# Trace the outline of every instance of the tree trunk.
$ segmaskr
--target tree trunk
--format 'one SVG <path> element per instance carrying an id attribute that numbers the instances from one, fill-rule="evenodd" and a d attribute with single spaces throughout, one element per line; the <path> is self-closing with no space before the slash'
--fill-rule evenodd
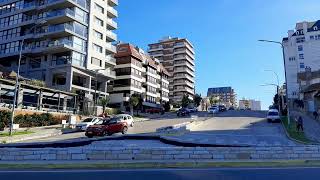
<path id="1" fill-rule="evenodd" d="M 130 111 L 132 117 L 133 115 L 133 107 L 134 106 L 130 105 Z"/>

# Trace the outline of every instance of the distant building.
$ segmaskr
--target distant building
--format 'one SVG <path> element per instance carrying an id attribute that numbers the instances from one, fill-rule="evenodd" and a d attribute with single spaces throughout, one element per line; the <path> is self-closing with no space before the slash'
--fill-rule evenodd
<path id="1" fill-rule="evenodd" d="M 173 75 L 169 78 L 170 85 L 169 86 L 170 93 L 169 94 L 170 99 L 175 103 L 180 103 L 182 99 L 183 95 L 188 95 L 189 99 L 193 100 L 195 89 L 195 54 L 193 45 L 186 39 L 184 39 L 167 37 L 157 43 L 149 44 L 149 49 L 148 51 L 151 56 L 157 58 L 161 62 L 168 72 Z"/>
<path id="2" fill-rule="evenodd" d="M 171 74 L 167 72 L 167 71 L 157 59 L 151 57 L 142 51 L 143 50 L 130 44 L 119 44 L 117 47 L 117 53 L 115 54 L 116 62 L 115 70 L 116 74 L 116 78 L 111 84 L 108 91 L 110 94 L 110 104 L 123 110 L 130 110 L 129 100 L 130 96 L 134 94 L 140 94 L 143 100 L 142 105 L 144 110 L 151 108 L 159 108 L 165 103 L 169 101 L 169 83 L 168 79 Z"/>
<path id="3" fill-rule="evenodd" d="M 261 109 L 261 101 L 252 100 L 248 100 L 244 99 L 243 100 L 239 100 L 239 109 L 242 110 L 249 110 L 260 111 Z"/>
<path id="4" fill-rule="evenodd" d="M 236 95 L 234 91 L 235 90 L 231 88 L 233 87 L 218 87 L 214 88 L 209 88 L 207 93 L 207 97 L 213 97 L 211 96 L 218 97 L 220 99 L 220 103 L 226 105 L 228 107 L 232 106 L 236 106 L 237 105 L 236 100 Z"/>

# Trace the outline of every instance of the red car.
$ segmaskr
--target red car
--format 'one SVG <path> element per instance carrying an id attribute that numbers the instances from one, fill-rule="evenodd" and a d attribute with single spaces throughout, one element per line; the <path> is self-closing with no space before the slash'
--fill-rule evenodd
<path id="1" fill-rule="evenodd" d="M 91 138 L 94 136 L 103 136 L 107 135 L 109 136 L 115 133 L 119 133 L 126 134 L 128 129 L 128 125 L 127 123 L 122 121 L 120 118 L 116 117 L 106 120 L 104 120 L 102 124 L 93 125 L 88 127 L 85 134 L 87 137 Z"/>
<path id="2" fill-rule="evenodd" d="M 146 112 L 151 114 L 155 113 L 159 113 L 162 111 L 160 109 L 156 108 L 150 108 L 152 109 L 147 109 Z"/>

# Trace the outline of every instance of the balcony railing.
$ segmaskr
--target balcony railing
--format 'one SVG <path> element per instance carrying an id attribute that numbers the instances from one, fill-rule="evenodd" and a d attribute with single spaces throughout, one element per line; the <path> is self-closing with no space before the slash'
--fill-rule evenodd
<path id="1" fill-rule="evenodd" d="M 89 10 L 89 3 L 88 5 L 87 1 L 83 0 L 69 0 L 74 2 L 85 9 Z M 44 5 L 56 3 L 58 0 L 47 0 L 44 4 Z"/>
<path id="2" fill-rule="evenodd" d="M 106 31 L 107 36 L 111 37 L 112 39 L 117 40 L 117 36 L 114 32 L 110 31 Z"/>
<path id="3" fill-rule="evenodd" d="M 116 64 L 116 59 L 114 57 L 110 56 L 106 56 L 106 61 L 111 62 L 111 63 Z"/>
<path id="4" fill-rule="evenodd" d="M 107 21 L 107 23 L 116 28 L 117 28 L 117 23 L 112 19 L 108 18 Z"/>

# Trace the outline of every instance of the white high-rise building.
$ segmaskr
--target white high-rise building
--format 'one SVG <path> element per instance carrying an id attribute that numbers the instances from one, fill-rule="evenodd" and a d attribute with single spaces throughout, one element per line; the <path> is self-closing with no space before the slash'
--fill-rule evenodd
<path id="1" fill-rule="evenodd" d="M 289 99 L 298 99 L 301 91 L 298 81 L 298 73 L 303 73 L 308 69 L 312 71 L 316 71 L 320 69 L 320 21 L 313 22 L 301 22 L 296 24 L 295 30 L 288 30 L 288 37 L 283 38 L 284 51 L 285 57 L 285 67 L 287 74 L 287 94 Z"/>
<path id="2" fill-rule="evenodd" d="M 118 0 L 0 0 L 0 64 L 11 70 L 17 71 L 20 47 L 22 45 L 22 55 L 20 72 L 22 77 L 41 80 L 45 82 L 47 86 L 52 88 L 84 95 L 91 101 L 107 95 L 107 81 L 115 79 L 115 74 L 113 70 L 116 62 L 112 55 L 116 52 L 116 47 L 111 43 L 117 40 L 117 35 L 112 31 L 117 29 L 117 23 L 113 20 L 119 15 L 114 7 L 118 6 Z"/>

